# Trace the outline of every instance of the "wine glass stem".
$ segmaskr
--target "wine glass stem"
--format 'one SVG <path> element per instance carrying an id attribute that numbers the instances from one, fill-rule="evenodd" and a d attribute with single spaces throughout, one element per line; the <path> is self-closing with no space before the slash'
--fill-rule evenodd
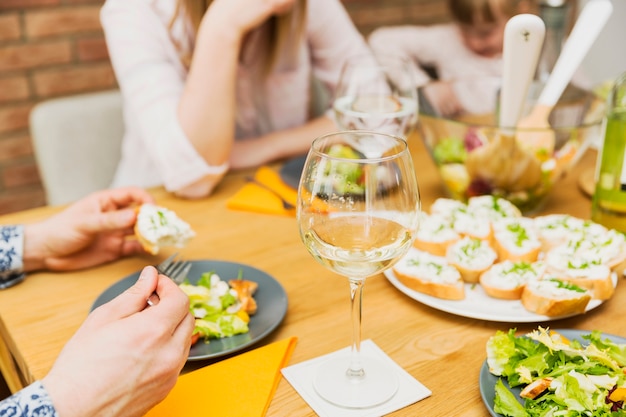
<path id="1" fill-rule="evenodd" d="M 354 279 L 350 278 L 351 315 L 352 327 L 352 341 L 350 365 L 346 373 L 349 378 L 360 379 L 364 377 L 365 373 L 362 365 L 360 348 L 361 340 L 362 305 L 364 279 Z"/>

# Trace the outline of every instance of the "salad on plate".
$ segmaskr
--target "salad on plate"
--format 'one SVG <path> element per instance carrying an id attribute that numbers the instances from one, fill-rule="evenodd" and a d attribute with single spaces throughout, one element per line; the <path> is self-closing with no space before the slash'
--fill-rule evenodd
<path id="1" fill-rule="evenodd" d="M 560 416 L 573 417 L 577 416 L 612 417 L 626 416 L 624 405 L 626 398 L 626 344 L 616 342 L 606 337 L 598 330 L 581 335 L 581 340 L 567 338 L 563 334 L 541 327 L 527 334 L 517 337 L 513 328 L 507 332 L 499 331 L 488 340 L 486 347 L 489 372 L 499 378 L 495 384 L 495 394 L 493 410 L 503 416 L 522 417 L 553 417 Z M 509 388 L 520 388 L 521 403 Z"/>
<path id="2" fill-rule="evenodd" d="M 195 319 L 195 326 L 192 338 L 192 345 L 203 338 L 206 344 L 212 339 L 224 338 L 249 332 L 248 324 L 250 320 L 250 316 L 256 313 L 257 306 L 253 296 L 257 288 L 258 283 L 242 279 L 241 270 L 237 278 L 225 282 L 215 271 L 209 271 L 202 274 L 197 283 L 193 285 L 186 281 L 179 285 L 182 291 L 186 293 L 190 300 L 190 309 Z"/>

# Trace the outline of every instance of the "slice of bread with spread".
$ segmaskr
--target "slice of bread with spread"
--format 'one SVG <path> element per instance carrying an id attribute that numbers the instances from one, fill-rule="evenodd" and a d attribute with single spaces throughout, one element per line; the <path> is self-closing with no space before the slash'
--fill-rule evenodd
<path id="1" fill-rule="evenodd" d="M 532 219 L 523 217 L 516 218 L 505 218 L 494 221 L 493 225 L 494 233 L 494 247 L 498 255 L 500 261 L 507 260 L 533 262 L 537 260 L 541 249 L 541 243 L 532 223 Z"/>
<path id="2" fill-rule="evenodd" d="M 146 251 L 153 255 L 157 255 L 162 247 L 172 246 L 181 248 L 185 246 L 188 242 L 195 234 L 190 225 L 181 219 L 172 211 L 166 208 L 151 204 L 143 204 L 137 208 L 137 220 L 134 227 L 135 235 Z"/>
<path id="3" fill-rule="evenodd" d="M 521 301 L 524 307 L 529 311 L 538 314 L 553 317 L 574 315 L 584 313 L 588 304 L 591 299 L 591 295 L 590 291 L 555 277 L 547 277 L 542 279 L 531 281 L 526 285 L 522 294 Z"/>
<path id="4" fill-rule="evenodd" d="M 607 265 L 602 263 L 597 254 L 592 252 L 581 252 L 571 251 L 569 245 L 562 245 L 549 252 L 546 257 L 546 262 L 548 270 L 551 274 L 561 279 L 591 291 L 593 298 L 603 300 L 611 298 L 615 290 L 611 268 Z"/>
<path id="5" fill-rule="evenodd" d="M 457 211 L 454 216 L 452 225 L 453 229 L 463 237 L 468 237 L 483 240 L 489 243 L 492 243 L 493 233 L 491 223 L 488 219 L 475 215 L 470 212 Z"/>
<path id="6" fill-rule="evenodd" d="M 413 245 L 417 249 L 425 251 L 438 256 L 445 256 L 446 251 L 449 246 L 459 240 L 461 237 L 452 227 L 448 220 L 441 216 L 435 215 L 429 215 L 423 214 Z"/>
<path id="7" fill-rule="evenodd" d="M 539 216 L 535 217 L 533 221 L 537 233 L 542 243 L 542 251 L 547 252 L 556 247 L 571 241 L 573 235 L 584 228 L 585 221 L 567 214 L 548 214 L 550 215 Z"/>
<path id="8" fill-rule="evenodd" d="M 493 221 L 504 218 L 509 218 L 522 217 L 522 213 L 514 204 L 507 200 L 490 195 L 482 195 L 469 198 L 467 205 L 470 212 L 476 216 L 484 218 Z"/>
<path id="9" fill-rule="evenodd" d="M 481 275 L 479 281 L 483 289 L 489 296 L 500 299 L 513 300 L 519 300 L 528 282 L 539 279 L 543 276 L 546 268 L 544 262 L 537 262 L 531 263 L 523 261 L 503 261 L 495 264 Z"/>
<path id="10" fill-rule="evenodd" d="M 608 266 L 612 269 L 616 269 L 626 261 L 626 239 L 625 235 L 613 229 L 608 229 L 598 224 L 587 222 L 586 227 L 573 234 L 568 242 L 565 244 L 572 252 L 586 256 L 589 254 L 598 258 L 600 262 Z"/>
<path id="11" fill-rule="evenodd" d="M 465 294 L 464 283 L 458 270 L 452 266 L 448 264 L 445 258 L 433 255 L 417 249 L 411 248 L 407 254 L 397 263 L 391 268 L 398 280 L 406 287 L 425 294 L 442 299 L 453 300 L 460 300 L 465 298 Z"/>
<path id="12" fill-rule="evenodd" d="M 479 282 L 480 275 L 490 268 L 497 259 L 497 253 L 490 247 L 488 243 L 480 239 L 465 237 L 449 247 L 446 254 L 446 258 L 449 263 L 458 269 L 464 282 L 473 284 Z"/>

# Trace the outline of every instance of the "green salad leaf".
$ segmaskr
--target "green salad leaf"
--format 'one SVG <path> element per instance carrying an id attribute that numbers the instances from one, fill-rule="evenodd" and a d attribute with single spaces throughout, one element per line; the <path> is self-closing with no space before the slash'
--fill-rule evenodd
<path id="1" fill-rule="evenodd" d="M 526 417 L 528 414 L 523 406 L 519 402 L 513 393 L 507 389 L 500 378 L 496 383 L 495 387 L 496 395 L 494 402 L 494 411 L 501 414 L 514 417 Z"/>

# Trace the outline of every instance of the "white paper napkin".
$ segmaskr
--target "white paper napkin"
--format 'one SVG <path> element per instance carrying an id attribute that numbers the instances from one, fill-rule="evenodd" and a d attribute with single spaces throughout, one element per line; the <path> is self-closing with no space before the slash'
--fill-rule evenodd
<path id="1" fill-rule="evenodd" d="M 350 347 L 316 358 L 281 369 L 282 374 L 309 405 L 321 417 L 380 417 L 407 406 L 430 396 L 432 392 L 403 369 L 381 350 L 371 339 L 361 342 L 361 351 L 363 355 L 373 357 L 383 362 L 397 373 L 399 384 L 398 392 L 387 402 L 378 406 L 366 409 L 345 409 L 334 405 L 321 398 L 316 392 L 313 386 L 314 377 L 318 366 L 325 361 L 337 355 L 345 355 L 349 353 Z"/>

